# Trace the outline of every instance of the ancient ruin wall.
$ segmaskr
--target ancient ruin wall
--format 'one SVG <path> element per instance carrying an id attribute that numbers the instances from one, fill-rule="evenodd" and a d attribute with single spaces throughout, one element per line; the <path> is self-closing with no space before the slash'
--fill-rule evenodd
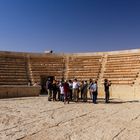
<path id="1" fill-rule="evenodd" d="M 0 52 L 1 59 L 0 63 L 4 66 L 1 69 L 1 77 L 0 82 L 5 84 L 7 79 L 11 78 L 10 85 L 18 85 L 24 83 L 23 85 L 27 85 L 30 79 L 32 83 L 36 82 L 40 82 L 40 75 L 56 76 L 54 77 L 59 80 L 64 77 L 66 79 L 71 79 L 76 78 L 80 80 L 87 80 L 90 78 L 94 79 L 98 79 L 99 93 L 100 96 L 104 96 L 103 82 L 104 78 L 112 79 L 112 84 L 110 92 L 112 97 L 123 99 L 140 99 L 139 86 L 140 80 L 140 52 L 139 48 L 134 50 L 117 51 L 109 52 L 87 53 L 62 54 L 56 54 L 34 53 L 29 53 L 7 52 Z M 25 65 L 18 63 L 23 58 Z M 6 72 L 4 69 L 4 67 L 10 69 Z M 19 79 L 13 83 L 13 79 Z M 10 58 L 14 58 L 11 63 Z M 17 62 L 17 68 L 15 65 Z M 23 79 L 22 75 L 24 75 Z M 25 74 L 26 71 L 26 75 L 23 74 Z"/>

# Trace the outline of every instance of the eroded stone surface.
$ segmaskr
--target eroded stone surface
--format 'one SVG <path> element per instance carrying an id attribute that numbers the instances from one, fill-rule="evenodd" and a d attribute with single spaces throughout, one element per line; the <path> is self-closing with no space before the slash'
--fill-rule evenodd
<path id="1" fill-rule="evenodd" d="M 87 103 L 72 103 L 64 105 L 62 102 L 48 102 L 46 97 L 33 97 L 29 98 L 25 98 L 5 99 L 0 100 L 0 140 L 13 140 L 17 139 L 30 140 L 92 140 L 90 139 L 99 140 L 101 139 L 106 140 L 112 139 L 113 140 L 121 139 L 125 140 L 131 139 L 140 140 L 140 102 L 124 102 L 113 100 L 112 99 L 110 104 L 105 104 L 104 100 L 100 100 L 98 104 L 92 104 L 91 102 Z"/>

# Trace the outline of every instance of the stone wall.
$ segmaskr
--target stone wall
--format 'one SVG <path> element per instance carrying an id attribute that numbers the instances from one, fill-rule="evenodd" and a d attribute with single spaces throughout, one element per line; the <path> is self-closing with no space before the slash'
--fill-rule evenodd
<path id="1" fill-rule="evenodd" d="M 40 92 L 40 87 L 35 87 L 21 86 L 0 86 L 0 98 L 7 98 L 22 97 L 26 97 L 35 96 L 39 96 Z"/>

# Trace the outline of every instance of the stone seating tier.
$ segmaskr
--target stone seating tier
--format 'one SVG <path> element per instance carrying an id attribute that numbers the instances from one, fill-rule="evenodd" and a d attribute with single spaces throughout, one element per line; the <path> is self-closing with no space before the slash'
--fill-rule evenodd
<path id="1" fill-rule="evenodd" d="M 48 69 L 51 68 L 49 69 L 56 68 L 63 68 L 65 66 L 55 66 L 49 65 L 51 66 L 31 66 L 32 69 L 36 69 L 40 68 L 41 69 Z"/>
<path id="2" fill-rule="evenodd" d="M 78 80 L 85 80 L 94 79 L 98 79 L 98 76 L 85 76 L 87 77 L 81 76 L 69 76 L 68 79 L 72 79 L 72 80 L 76 78 Z"/>
<path id="3" fill-rule="evenodd" d="M 135 83 L 132 81 L 112 81 L 112 83 L 111 81 L 112 85 L 133 85 Z M 102 82 L 102 86 L 104 83 L 105 82 Z"/>
<path id="4" fill-rule="evenodd" d="M 108 69 L 104 72 L 106 73 L 107 71 L 107 73 L 118 72 L 138 72 L 138 69 Z"/>
<path id="5" fill-rule="evenodd" d="M 89 59 L 93 60 L 96 60 L 101 59 L 102 56 L 73 56 L 71 57 L 70 55 L 69 59 L 72 60 L 74 59 L 79 60 L 91 60 Z"/>
<path id="6" fill-rule="evenodd" d="M 32 59 L 33 58 L 30 59 L 31 63 L 42 63 L 40 62 L 48 63 L 46 62 L 53 63 L 60 63 L 64 62 L 64 59 L 62 58 L 57 58 L 51 57 L 53 58 L 49 58 L 39 59 L 41 58 L 35 59 L 34 58 Z"/>
<path id="7" fill-rule="evenodd" d="M 46 68 L 48 67 L 43 68 L 39 67 L 37 68 L 31 68 L 32 73 L 33 72 L 40 71 L 47 71 L 45 72 L 50 71 L 63 71 L 63 68 L 59 67 L 50 67 Z"/>
<path id="8" fill-rule="evenodd" d="M 121 62 L 129 61 L 133 61 L 136 62 L 134 61 L 139 62 L 140 60 L 140 58 L 117 58 L 115 59 L 107 58 L 107 62 L 114 62 L 123 61 Z"/>
<path id="9" fill-rule="evenodd" d="M 92 65 L 94 64 L 90 65 L 86 65 L 82 64 L 78 65 L 75 65 L 71 64 L 73 65 L 68 65 L 69 68 L 78 68 L 76 67 L 81 68 L 100 68 L 102 66 L 100 65 Z"/>
<path id="10" fill-rule="evenodd" d="M 0 85 L 27 85 L 28 78 L 27 77 L 26 66 L 26 62 L 25 57 L 13 56 L 8 55 L 8 56 L 1 55 L 0 58 L 0 66 L 1 64 L 0 71 Z"/>
<path id="11" fill-rule="evenodd" d="M 48 75 L 51 74 L 49 75 L 56 74 L 53 76 L 58 75 L 62 75 L 62 71 L 46 71 L 48 72 L 44 71 L 37 71 L 33 73 L 34 76 L 41 75 L 39 74 L 44 75 Z"/>
<path id="12" fill-rule="evenodd" d="M 103 78 L 104 77 L 109 78 L 110 77 L 114 78 L 121 77 L 119 78 L 123 77 L 121 78 L 133 77 L 137 77 L 136 74 L 125 74 L 127 75 L 118 74 L 114 75 L 116 74 L 112 75 L 114 74 L 104 74 Z"/>
<path id="13" fill-rule="evenodd" d="M 139 72 L 135 71 L 127 71 L 129 72 L 123 71 L 116 71 L 108 72 L 110 71 L 106 71 L 105 70 L 104 75 L 107 74 L 108 74 L 112 75 L 110 74 L 115 75 L 128 75 L 135 74 L 135 75 Z"/>
<path id="14" fill-rule="evenodd" d="M 65 64 L 61 63 L 31 63 L 31 65 L 35 67 L 42 66 L 63 66 Z"/>
<path id="15" fill-rule="evenodd" d="M 108 55 L 108 58 L 115 58 L 118 57 L 116 58 L 121 57 L 140 57 L 140 53 L 131 53 L 130 51 L 130 53 L 116 54 Z"/>
<path id="16" fill-rule="evenodd" d="M 94 72 L 98 71 L 99 73 L 100 69 L 101 68 L 95 68 L 97 69 L 93 68 L 83 68 L 83 69 L 75 67 L 76 68 L 69 68 L 68 71 L 75 71 L 73 72 L 78 71 L 82 72 L 80 71 L 87 72 Z"/>
<path id="17" fill-rule="evenodd" d="M 14 82 L 16 81 L 9 81 L 11 82 L 7 81 L 0 81 L 0 85 L 27 85 L 28 83 L 27 82 L 23 82 L 22 80 L 22 82 L 18 81 Z"/>
<path id="18" fill-rule="evenodd" d="M 117 63 L 108 63 L 107 62 L 106 67 L 110 66 L 108 67 L 112 66 L 113 67 L 119 67 L 117 66 L 123 67 L 121 66 L 125 67 L 126 65 L 126 67 L 128 66 L 132 66 L 136 67 L 134 66 L 139 67 L 139 65 L 140 63 L 134 63 L 136 62 L 130 63 L 125 63 L 121 62 L 119 63 L 115 62 Z"/>
<path id="19" fill-rule="evenodd" d="M 7 78 L 5 79 L 17 78 L 26 79 L 27 77 L 27 75 L 2 75 L 1 73 L 0 78 L 4 78 L 2 79 Z"/>
<path id="20" fill-rule="evenodd" d="M 95 76 L 99 74 L 97 73 L 87 73 L 89 72 L 85 73 L 76 72 L 74 73 L 69 73 L 69 76 L 74 76 L 72 75 L 79 76 Z"/>

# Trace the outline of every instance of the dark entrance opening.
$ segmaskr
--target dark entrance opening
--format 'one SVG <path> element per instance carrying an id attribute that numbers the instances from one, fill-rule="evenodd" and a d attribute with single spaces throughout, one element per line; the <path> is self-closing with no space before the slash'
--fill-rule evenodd
<path id="1" fill-rule="evenodd" d="M 42 75 L 40 76 L 41 80 L 41 84 L 40 82 L 41 86 L 41 94 L 47 94 L 46 85 L 46 83 L 49 79 L 52 83 L 55 78 L 53 77 L 55 76 L 50 76 Z"/>

